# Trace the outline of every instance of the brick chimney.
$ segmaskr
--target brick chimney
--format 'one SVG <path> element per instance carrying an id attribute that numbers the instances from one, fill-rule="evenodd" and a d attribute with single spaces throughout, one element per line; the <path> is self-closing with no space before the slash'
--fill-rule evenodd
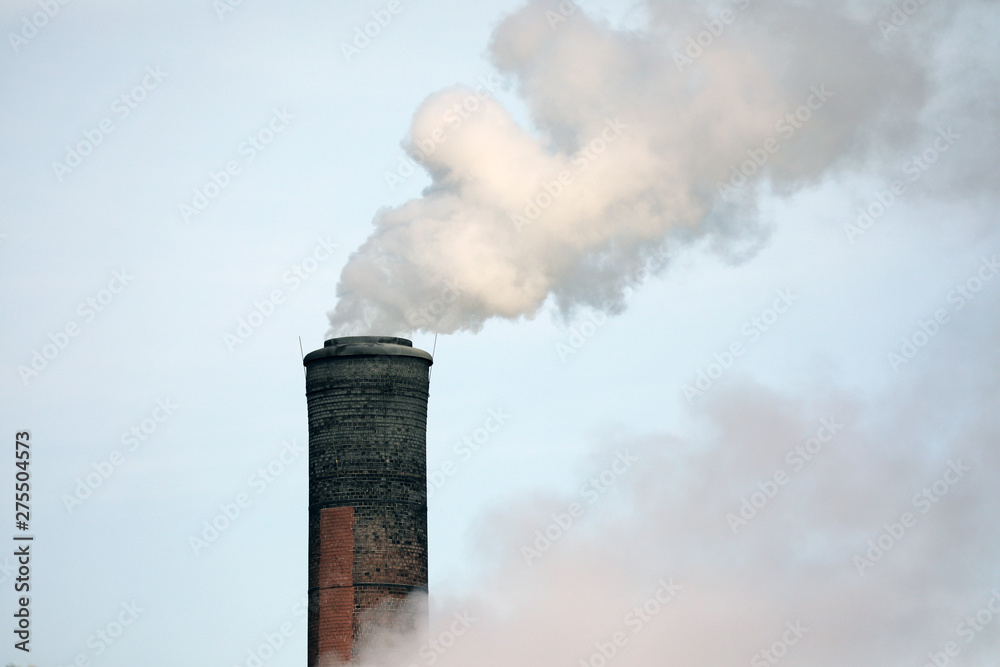
<path id="1" fill-rule="evenodd" d="M 385 629 L 414 627 L 417 612 L 401 605 L 412 591 L 427 592 L 426 422 L 431 354 L 415 348 L 409 340 L 392 337 L 360 336 L 331 339 L 305 357 L 309 434 L 309 569 L 308 666 L 317 667 L 329 653 L 344 661 L 352 660 L 355 645 Z"/>

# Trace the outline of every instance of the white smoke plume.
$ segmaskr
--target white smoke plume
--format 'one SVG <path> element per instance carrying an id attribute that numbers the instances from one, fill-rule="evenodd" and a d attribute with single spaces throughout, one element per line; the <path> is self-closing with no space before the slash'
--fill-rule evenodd
<path id="1" fill-rule="evenodd" d="M 642 29 L 614 29 L 569 3 L 533 2 L 498 25 L 490 48 L 494 66 L 514 83 L 532 121 L 523 128 L 496 101 L 482 98 L 460 123 L 448 125 L 449 110 L 473 94 L 459 88 L 432 95 L 415 115 L 410 141 L 434 181 L 421 197 L 375 217 L 375 231 L 345 267 L 331 321 L 334 333 L 478 330 L 490 317 L 531 318 L 549 301 L 567 312 L 578 306 L 622 309 L 622 283 L 649 256 L 698 239 L 737 261 L 764 241 L 768 224 L 758 221 L 758 203 L 828 181 L 892 173 L 951 126 L 964 135 L 923 193 L 995 209 L 1000 123 L 1000 32 L 994 3 L 978 2 L 823 3 L 802 0 L 737 0 L 733 2 L 646 2 Z M 1000 539 L 998 474 L 1000 297 L 983 292 L 974 313 L 937 336 L 937 352 L 874 398 L 862 399 L 821 377 L 791 397 L 734 375 L 722 379 L 692 413 L 699 434 L 629 434 L 598 438 L 579 484 L 613 471 L 597 503 L 582 493 L 541 490 L 481 516 L 469 560 L 484 564 L 474 591 L 453 595 L 432 594 L 428 635 L 392 638 L 363 649 L 358 664 L 384 666 L 685 667 L 994 665 L 1000 652 Z M 689 46 L 705 31 L 721 32 L 699 49 Z M 996 220 L 971 235 L 996 237 Z M 813 104 L 796 125 L 786 115 Z M 710 22 L 729 10 L 724 29 Z"/>
<path id="2" fill-rule="evenodd" d="M 900 29 L 887 22 L 893 9 L 881 3 L 827 3 L 792 0 L 734 0 L 730 2 L 648 2 L 641 6 L 647 20 L 643 29 L 620 30 L 590 17 L 573 3 L 538 0 L 500 22 L 489 46 L 494 67 L 511 83 L 531 116 L 531 127 L 522 127 L 496 99 L 459 87 L 431 95 L 416 112 L 406 146 L 433 178 L 423 196 L 377 214 L 373 233 L 351 257 L 340 276 L 337 305 L 330 315 L 332 334 L 478 330 L 489 318 L 533 318 L 549 298 L 564 313 L 582 305 L 616 311 L 623 307 L 623 277 L 667 246 L 700 237 L 734 260 L 753 252 L 765 238 L 767 225 L 758 221 L 757 204 L 762 193 L 786 194 L 874 162 L 896 160 L 926 131 L 943 68 L 933 66 L 937 43 L 958 9 L 925 3 Z M 995 136 L 995 111 L 984 111 L 989 133 Z"/>

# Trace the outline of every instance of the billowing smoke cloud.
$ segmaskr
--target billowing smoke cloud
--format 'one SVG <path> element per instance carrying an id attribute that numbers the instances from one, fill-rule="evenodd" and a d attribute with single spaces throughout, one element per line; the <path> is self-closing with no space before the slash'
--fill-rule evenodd
<path id="1" fill-rule="evenodd" d="M 650 2 L 643 6 L 648 24 L 641 30 L 616 29 L 592 18 L 571 2 L 532 2 L 497 26 L 490 46 L 493 65 L 516 89 L 532 120 L 526 128 L 492 97 L 459 87 L 431 95 L 415 114 L 407 146 L 434 180 L 421 197 L 376 215 L 374 232 L 349 260 L 339 281 L 337 306 L 330 314 L 332 333 L 478 330 L 489 318 L 532 318 L 549 298 L 565 313 L 581 306 L 620 310 L 625 277 L 665 246 L 705 236 L 722 252 L 736 257 L 758 246 L 767 230 L 756 218 L 760 193 L 787 193 L 878 159 L 894 159 L 918 136 L 933 82 L 925 42 L 914 42 L 939 10 L 917 3 L 923 16 L 907 17 L 909 34 L 884 34 L 878 23 L 891 15 L 888 7 L 781 0 L 738 0 L 710 4 Z"/>
<path id="2" fill-rule="evenodd" d="M 792 397 L 729 375 L 692 412 L 700 435 L 634 434 L 599 439 L 574 491 L 539 490 L 484 515 L 470 559 L 485 565 L 473 593 L 433 597 L 429 634 L 366 647 L 362 665 L 641 667 L 751 665 L 857 665 L 863 667 L 994 664 L 1000 649 L 1000 539 L 998 474 L 1000 298 L 984 290 L 974 312 L 935 339 L 936 350 L 895 376 L 885 392 L 864 400 L 822 378 Z M 377 216 L 375 231 L 344 269 L 333 331 L 475 330 L 492 317 L 532 317 L 550 298 L 560 307 L 621 308 L 621 284 L 648 255 L 698 238 L 732 256 L 760 241 L 767 227 L 756 222 L 757 201 L 868 170 L 879 184 L 952 127 L 964 137 L 923 192 L 995 206 L 999 120 L 997 18 L 989 3 L 833 3 L 753 0 L 716 3 L 648 2 L 643 30 L 614 30 L 566 4 L 533 3 L 500 23 L 491 45 L 494 65 L 515 83 L 532 121 L 521 128 L 496 101 L 479 99 L 460 123 L 448 124 L 450 109 L 469 100 L 470 91 L 457 89 L 431 96 L 413 119 L 412 141 L 434 181 L 423 197 Z M 997 237 L 993 214 L 979 234 Z"/>

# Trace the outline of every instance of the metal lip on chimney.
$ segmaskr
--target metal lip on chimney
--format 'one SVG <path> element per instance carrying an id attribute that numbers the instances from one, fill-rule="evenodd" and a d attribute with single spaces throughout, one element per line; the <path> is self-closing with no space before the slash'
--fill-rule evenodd
<path id="1" fill-rule="evenodd" d="M 303 361 L 304 365 L 323 358 L 336 357 L 381 356 L 405 356 L 417 358 L 427 361 L 429 366 L 433 364 L 433 357 L 425 351 L 412 347 L 412 341 L 404 338 L 385 336 L 349 336 L 335 338 L 326 340 L 323 348 L 311 352 L 304 357 Z"/>

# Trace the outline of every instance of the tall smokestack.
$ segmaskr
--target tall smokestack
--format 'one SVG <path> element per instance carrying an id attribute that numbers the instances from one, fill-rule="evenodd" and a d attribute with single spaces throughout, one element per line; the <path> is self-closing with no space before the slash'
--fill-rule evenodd
<path id="1" fill-rule="evenodd" d="M 418 609 L 403 603 L 411 592 L 427 592 L 426 421 L 431 354 L 413 347 L 410 340 L 392 337 L 358 336 L 327 339 L 324 347 L 305 356 L 309 434 L 309 572 L 308 664 L 312 667 L 331 654 L 344 661 L 352 659 L 355 645 L 386 627 L 413 626 Z"/>

